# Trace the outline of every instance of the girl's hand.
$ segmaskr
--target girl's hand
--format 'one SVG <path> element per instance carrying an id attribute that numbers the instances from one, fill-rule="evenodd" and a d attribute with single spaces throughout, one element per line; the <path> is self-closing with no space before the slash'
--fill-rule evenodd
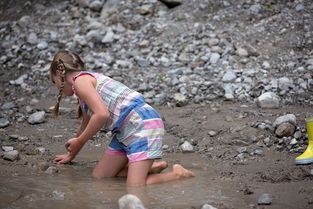
<path id="1" fill-rule="evenodd" d="M 73 158 L 74 159 L 75 156 L 73 156 L 69 153 L 61 155 L 56 155 L 54 159 L 55 162 L 63 164 L 70 162 Z"/>
<path id="2" fill-rule="evenodd" d="M 69 139 L 65 144 L 65 146 L 70 155 L 72 155 L 74 157 L 76 156 L 83 146 L 85 144 L 83 143 L 77 138 L 71 138 L 73 139 Z"/>

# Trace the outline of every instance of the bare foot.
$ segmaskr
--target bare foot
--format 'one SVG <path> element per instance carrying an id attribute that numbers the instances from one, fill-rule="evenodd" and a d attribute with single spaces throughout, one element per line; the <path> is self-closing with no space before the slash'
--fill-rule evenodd
<path id="1" fill-rule="evenodd" d="M 160 173 L 160 172 L 168 167 L 168 163 L 165 161 L 161 161 L 157 162 L 154 162 L 151 167 L 149 171 L 150 174 Z"/>
<path id="2" fill-rule="evenodd" d="M 186 169 L 182 166 L 179 164 L 174 164 L 173 167 L 173 172 L 177 177 L 177 179 L 184 178 L 195 177 L 196 175 L 191 171 Z"/>

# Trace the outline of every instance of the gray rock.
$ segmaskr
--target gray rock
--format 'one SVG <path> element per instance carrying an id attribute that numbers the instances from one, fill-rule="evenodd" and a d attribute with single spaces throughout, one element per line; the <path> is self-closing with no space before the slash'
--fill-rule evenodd
<path id="1" fill-rule="evenodd" d="M 101 41 L 103 43 L 112 43 L 114 40 L 114 34 L 112 30 L 109 30 L 106 34 Z"/>
<path id="2" fill-rule="evenodd" d="M 280 106 L 280 99 L 275 93 L 271 92 L 268 92 L 264 93 L 257 98 L 257 105 L 262 108 L 279 108 Z"/>
<path id="3" fill-rule="evenodd" d="M 142 202 L 137 196 L 131 194 L 127 194 L 123 196 L 118 200 L 119 209 L 145 209 L 145 208 Z"/>
<path id="4" fill-rule="evenodd" d="M 17 160 L 19 156 L 19 152 L 16 150 L 12 150 L 10 151 L 4 152 L 3 158 L 4 160 L 15 161 Z"/>
<path id="5" fill-rule="evenodd" d="M 273 125 L 275 127 L 276 127 L 281 124 L 285 122 L 288 122 L 294 125 L 296 125 L 296 116 L 293 114 L 288 114 L 281 116 L 277 118 L 276 119 Z"/>
<path id="6" fill-rule="evenodd" d="M 4 104 L 1 106 L 2 111 L 3 110 L 6 110 L 11 109 L 15 107 L 15 104 L 13 102 L 9 102 Z"/>
<path id="7" fill-rule="evenodd" d="M 14 147 L 10 146 L 2 146 L 2 150 L 6 152 L 14 150 Z"/>
<path id="8" fill-rule="evenodd" d="M 271 194 L 263 194 L 259 197 L 258 201 L 258 205 L 270 205 L 272 202 L 273 198 Z"/>
<path id="9" fill-rule="evenodd" d="M 192 145 L 187 141 L 186 141 L 181 145 L 180 146 L 180 150 L 181 148 L 182 152 L 194 152 L 194 149 Z"/>
<path id="10" fill-rule="evenodd" d="M 37 48 L 42 50 L 48 48 L 48 43 L 46 41 L 42 41 L 37 44 Z"/>
<path id="11" fill-rule="evenodd" d="M 36 34 L 32 32 L 33 33 L 30 33 L 27 37 L 27 42 L 31 44 L 36 44 L 38 41 L 37 35 Z"/>
<path id="12" fill-rule="evenodd" d="M 0 128 L 4 128 L 8 126 L 9 126 L 10 122 L 6 119 L 4 118 L 0 118 Z"/>
<path id="13" fill-rule="evenodd" d="M 56 167 L 52 166 L 50 166 L 50 168 L 49 166 L 45 172 L 49 174 L 54 174 L 58 173 L 58 169 Z"/>
<path id="14" fill-rule="evenodd" d="M 218 209 L 208 204 L 203 204 L 205 205 L 202 205 L 201 209 Z"/>
<path id="15" fill-rule="evenodd" d="M 219 61 L 220 57 L 220 54 L 216 53 L 212 53 L 210 57 L 210 62 L 211 64 L 215 64 Z"/>
<path id="16" fill-rule="evenodd" d="M 45 120 L 45 112 L 43 111 L 38 111 L 40 112 L 36 112 L 29 116 L 28 121 L 28 123 L 32 124 L 36 124 L 43 123 Z"/>
<path id="17" fill-rule="evenodd" d="M 95 0 L 94 2 L 93 0 L 89 6 L 91 10 L 92 8 L 93 11 L 100 12 L 102 8 L 103 4 L 101 1 Z"/>
<path id="18" fill-rule="evenodd" d="M 65 193 L 55 190 L 52 192 L 52 195 L 53 199 L 58 200 L 64 200 L 65 196 Z"/>
<path id="19" fill-rule="evenodd" d="M 276 129 L 275 134 L 279 137 L 284 137 L 293 136 L 294 133 L 296 128 L 294 125 L 288 122 L 283 122 L 285 123 L 281 123 Z"/>
<path id="20" fill-rule="evenodd" d="M 224 75 L 222 79 L 223 82 L 231 82 L 235 81 L 237 77 L 235 73 L 232 71 L 227 71 Z"/>
<path id="21" fill-rule="evenodd" d="M 242 48 L 238 47 L 240 48 L 237 48 L 237 55 L 241 57 L 248 57 L 249 55 L 248 51 L 246 49 Z"/>

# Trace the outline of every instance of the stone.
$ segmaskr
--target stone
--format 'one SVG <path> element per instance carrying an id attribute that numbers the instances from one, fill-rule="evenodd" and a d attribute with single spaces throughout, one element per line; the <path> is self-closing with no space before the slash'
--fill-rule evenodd
<path id="1" fill-rule="evenodd" d="M 9 126 L 10 122 L 6 119 L 4 118 L 0 118 L 0 128 L 4 128 L 8 126 Z"/>
<path id="2" fill-rule="evenodd" d="M 218 209 L 208 204 L 203 204 L 205 205 L 202 205 L 201 209 Z"/>
<path id="3" fill-rule="evenodd" d="M 45 120 L 45 112 L 43 111 L 40 111 L 36 112 L 29 116 L 28 121 L 29 124 L 36 124 L 43 123 Z"/>
<path id="4" fill-rule="evenodd" d="M 181 148 L 182 152 L 194 152 L 194 149 L 192 145 L 187 141 L 186 141 L 181 145 L 180 146 L 180 150 Z"/>
<path id="5" fill-rule="evenodd" d="M 219 61 L 220 57 L 220 54 L 216 53 L 212 53 L 210 57 L 210 62 L 211 64 L 215 64 Z"/>
<path id="6" fill-rule="evenodd" d="M 261 108 L 279 108 L 280 106 L 280 99 L 275 93 L 271 92 L 266 92 L 259 96 L 256 101 L 257 105 Z"/>
<path id="7" fill-rule="evenodd" d="M 10 151 L 4 152 L 3 159 L 5 160 L 14 161 L 18 160 L 19 154 L 20 153 L 16 150 L 12 150 Z"/>
<path id="8" fill-rule="evenodd" d="M 273 198 L 271 194 L 263 194 L 259 197 L 258 201 L 258 205 L 269 205 L 273 202 L 272 201 Z"/>
<path id="9" fill-rule="evenodd" d="M 49 163 L 47 162 L 39 162 L 38 165 L 39 170 L 42 171 L 46 171 L 49 167 Z"/>
<path id="10" fill-rule="evenodd" d="M 93 1 L 92 1 L 89 6 L 91 10 L 98 12 L 100 12 L 103 6 L 103 3 L 101 1 L 97 0 Z"/>
<path id="11" fill-rule="evenodd" d="M 224 75 L 222 79 L 222 81 L 228 83 L 226 82 L 231 82 L 235 81 L 237 77 L 235 73 L 234 72 L 229 70 L 230 71 L 227 71 Z"/>
<path id="12" fill-rule="evenodd" d="M 283 123 L 288 122 L 294 125 L 296 125 L 296 116 L 293 114 L 287 114 L 282 116 L 281 116 L 277 118 L 276 119 L 273 124 L 274 127 L 276 127 Z"/>
<path id="13" fill-rule="evenodd" d="M 50 168 L 49 166 L 45 172 L 49 174 L 54 174 L 58 173 L 58 169 L 56 167 L 52 166 L 50 166 Z"/>
<path id="14" fill-rule="evenodd" d="M 7 110 L 15 108 L 15 104 L 13 102 L 10 102 L 3 104 L 1 107 L 2 110 Z"/>
<path id="15" fill-rule="evenodd" d="M 277 128 L 275 132 L 275 134 L 279 137 L 284 137 L 293 136 L 294 133 L 296 128 L 294 125 L 288 122 L 283 122 L 285 123 L 280 124 Z"/>
<path id="16" fill-rule="evenodd" d="M 2 146 L 2 150 L 6 152 L 14 150 L 14 147 L 10 146 Z"/>
<path id="17" fill-rule="evenodd" d="M 242 48 L 238 47 L 240 48 L 237 48 L 237 55 L 241 57 L 248 57 L 249 55 L 248 51 L 246 49 Z"/>
<path id="18" fill-rule="evenodd" d="M 118 200 L 119 209 L 145 209 L 145 208 L 142 202 L 137 196 L 131 194 L 127 194 L 123 196 Z"/>

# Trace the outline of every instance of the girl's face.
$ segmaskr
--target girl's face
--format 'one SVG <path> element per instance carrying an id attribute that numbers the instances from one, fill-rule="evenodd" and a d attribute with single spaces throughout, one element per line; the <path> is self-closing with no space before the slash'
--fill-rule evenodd
<path id="1" fill-rule="evenodd" d="M 69 76 L 65 76 L 64 87 L 62 93 L 67 96 L 72 96 L 74 93 L 72 89 L 72 83 L 71 79 L 68 79 Z M 58 89 L 60 89 L 62 85 L 61 75 L 59 71 L 57 71 L 56 75 L 53 75 L 52 78 L 53 83 L 55 84 Z"/>

